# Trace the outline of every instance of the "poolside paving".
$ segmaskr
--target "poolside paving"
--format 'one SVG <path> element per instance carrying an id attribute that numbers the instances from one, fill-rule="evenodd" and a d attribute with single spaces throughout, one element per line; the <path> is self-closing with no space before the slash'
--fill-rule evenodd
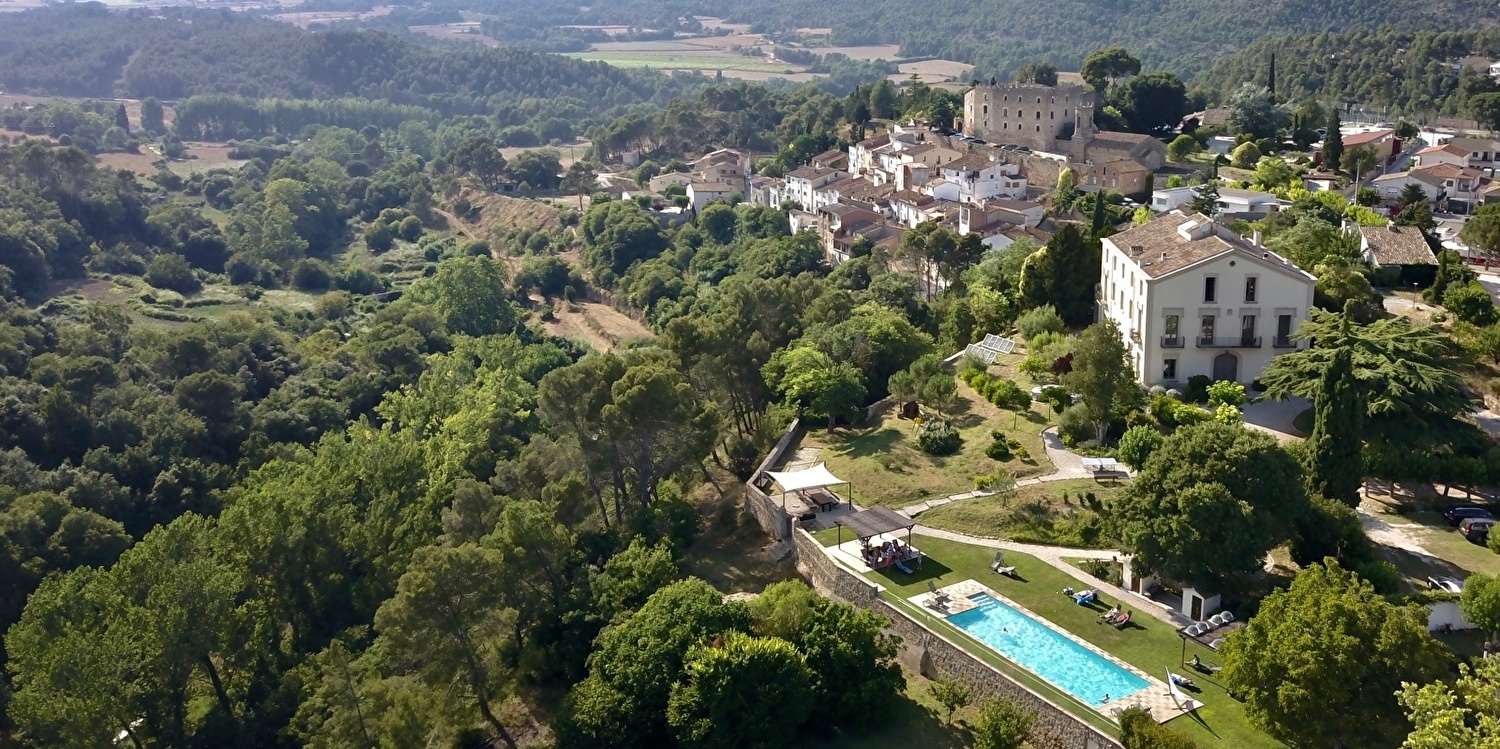
<path id="1" fill-rule="evenodd" d="M 945 619 L 979 607 L 972 597 L 982 594 L 987 594 L 1071 640 L 1079 645 L 1147 682 L 1147 687 L 1134 693 L 1100 704 L 1090 704 L 1091 709 L 1116 721 L 1120 712 L 1128 708 L 1137 707 L 1144 709 L 1159 723 L 1165 723 L 1202 706 L 1201 702 L 1187 709 L 1174 698 L 1165 682 L 1141 670 L 1052 622 L 1015 601 L 970 578 L 938 589 L 947 598 L 946 603 L 935 599 L 931 592 L 924 592 L 908 598 L 910 602 Z"/>

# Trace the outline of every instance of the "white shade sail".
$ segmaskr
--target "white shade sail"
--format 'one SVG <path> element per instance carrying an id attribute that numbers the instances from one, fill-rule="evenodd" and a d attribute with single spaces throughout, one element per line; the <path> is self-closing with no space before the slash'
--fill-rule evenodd
<path id="1" fill-rule="evenodd" d="M 819 463 L 811 467 L 795 471 L 769 471 L 765 472 L 781 487 L 783 492 L 791 492 L 840 484 L 849 483 L 835 476 L 828 471 L 825 463 Z"/>

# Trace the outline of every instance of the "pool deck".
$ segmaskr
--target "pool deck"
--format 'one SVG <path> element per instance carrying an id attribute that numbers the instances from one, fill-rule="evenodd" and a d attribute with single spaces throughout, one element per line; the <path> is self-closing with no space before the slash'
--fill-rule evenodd
<path id="1" fill-rule="evenodd" d="M 1126 708 L 1139 707 L 1147 710 L 1158 723 L 1165 723 L 1201 706 L 1201 702 L 1194 699 L 1190 708 L 1184 709 L 1170 693 L 1167 684 L 1085 640 L 977 581 L 969 579 L 938 589 L 949 598 L 947 604 L 936 603 L 930 591 L 908 598 L 911 603 L 946 619 L 954 615 L 978 608 L 972 597 L 981 594 L 986 594 L 998 600 L 1147 682 L 1147 687 L 1132 694 L 1090 707 L 1113 720 Z"/>

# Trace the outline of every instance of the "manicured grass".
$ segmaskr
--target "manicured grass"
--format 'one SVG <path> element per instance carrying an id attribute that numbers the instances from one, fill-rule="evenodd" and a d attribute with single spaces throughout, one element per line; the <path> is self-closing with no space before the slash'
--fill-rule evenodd
<path id="1" fill-rule="evenodd" d="M 1097 514 L 1084 505 L 1084 496 L 1089 492 L 1102 503 L 1124 490 L 1124 483 L 1102 484 L 1091 479 L 1080 479 L 1029 485 L 1018 488 L 1014 494 L 958 501 L 923 512 L 919 518 L 924 525 L 975 535 L 1031 543 L 1092 548 L 1106 547 L 1111 543 L 1100 534 Z"/>
<path id="2" fill-rule="evenodd" d="M 958 413 L 949 417 L 964 439 L 960 452 L 949 456 L 932 456 L 920 450 L 916 443 L 916 423 L 900 419 L 895 407 L 887 407 L 870 427 L 836 429 L 832 435 L 810 426 L 802 445 L 823 447 L 821 457 L 835 475 L 853 482 L 854 501 L 860 505 L 899 507 L 929 499 L 973 490 L 975 476 L 989 474 L 999 467 L 1018 478 L 1052 473 L 1039 433 L 1049 425 L 1046 404 L 1033 403 L 1030 411 L 1020 413 L 1002 410 L 987 402 L 960 380 L 957 390 L 962 402 Z M 1016 439 L 1030 455 L 1028 462 L 1016 458 L 1000 463 L 985 456 L 985 449 L 993 442 L 990 432 L 997 429 Z"/>
<path id="3" fill-rule="evenodd" d="M 1076 579 L 1031 556 L 1007 551 L 1006 562 L 1017 567 L 1021 581 L 998 576 L 989 569 L 995 550 L 923 536 L 912 539 L 928 558 L 914 574 L 874 572 L 865 577 L 886 588 L 886 600 L 896 602 L 906 611 L 927 620 L 930 626 L 1008 674 L 1023 673 L 1022 680 L 1084 719 L 1111 725 L 1105 718 L 1039 681 L 958 630 L 906 603 L 905 598 L 926 591 L 929 580 L 940 587 L 972 578 L 1159 679 L 1165 678 L 1165 670 L 1189 671 L 1181 665 L 1182 643 L 1171 626 L 1141 612 L 1142 601 L 1124 601 L 1124 607 L 1138 610 L 1129 627 L 1122 631 L 1098 622 L 1099 613 L 1116 601 L 1104 601 L 1099 608 L 1080 607 L 1059 592 L 1066 586 L 1081 587 Z M 1283 746 L 1248 724 L 1242 704 L 1230 698 L 1218 678 L 1191 671 L 1191 676 L 1203 689 L 1197 697 L 1207 704 L 1193 715 L 1176 718 L 1167 725 L 1191 736 L 1202 746 L 1251 749 Z M 1195 652 L 1206 662 L 1218 665 L 1217 654 L 1190 644 L 1189 659 Z"/>

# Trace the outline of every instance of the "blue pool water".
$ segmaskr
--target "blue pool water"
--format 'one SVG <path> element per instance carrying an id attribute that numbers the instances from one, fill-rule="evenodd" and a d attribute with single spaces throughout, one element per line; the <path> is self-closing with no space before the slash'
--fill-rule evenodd
<path id="1" fill-rule="evenodd" d="M 970 598 L 979 604 L 978 608 L 950 616 L 948 621 L 1013 661 L 1087 703 L 1097 705 L 1132 694 L 1150 686 L 1145 680 L 1043 624 L 987 594 L 978 594 Z"/>

